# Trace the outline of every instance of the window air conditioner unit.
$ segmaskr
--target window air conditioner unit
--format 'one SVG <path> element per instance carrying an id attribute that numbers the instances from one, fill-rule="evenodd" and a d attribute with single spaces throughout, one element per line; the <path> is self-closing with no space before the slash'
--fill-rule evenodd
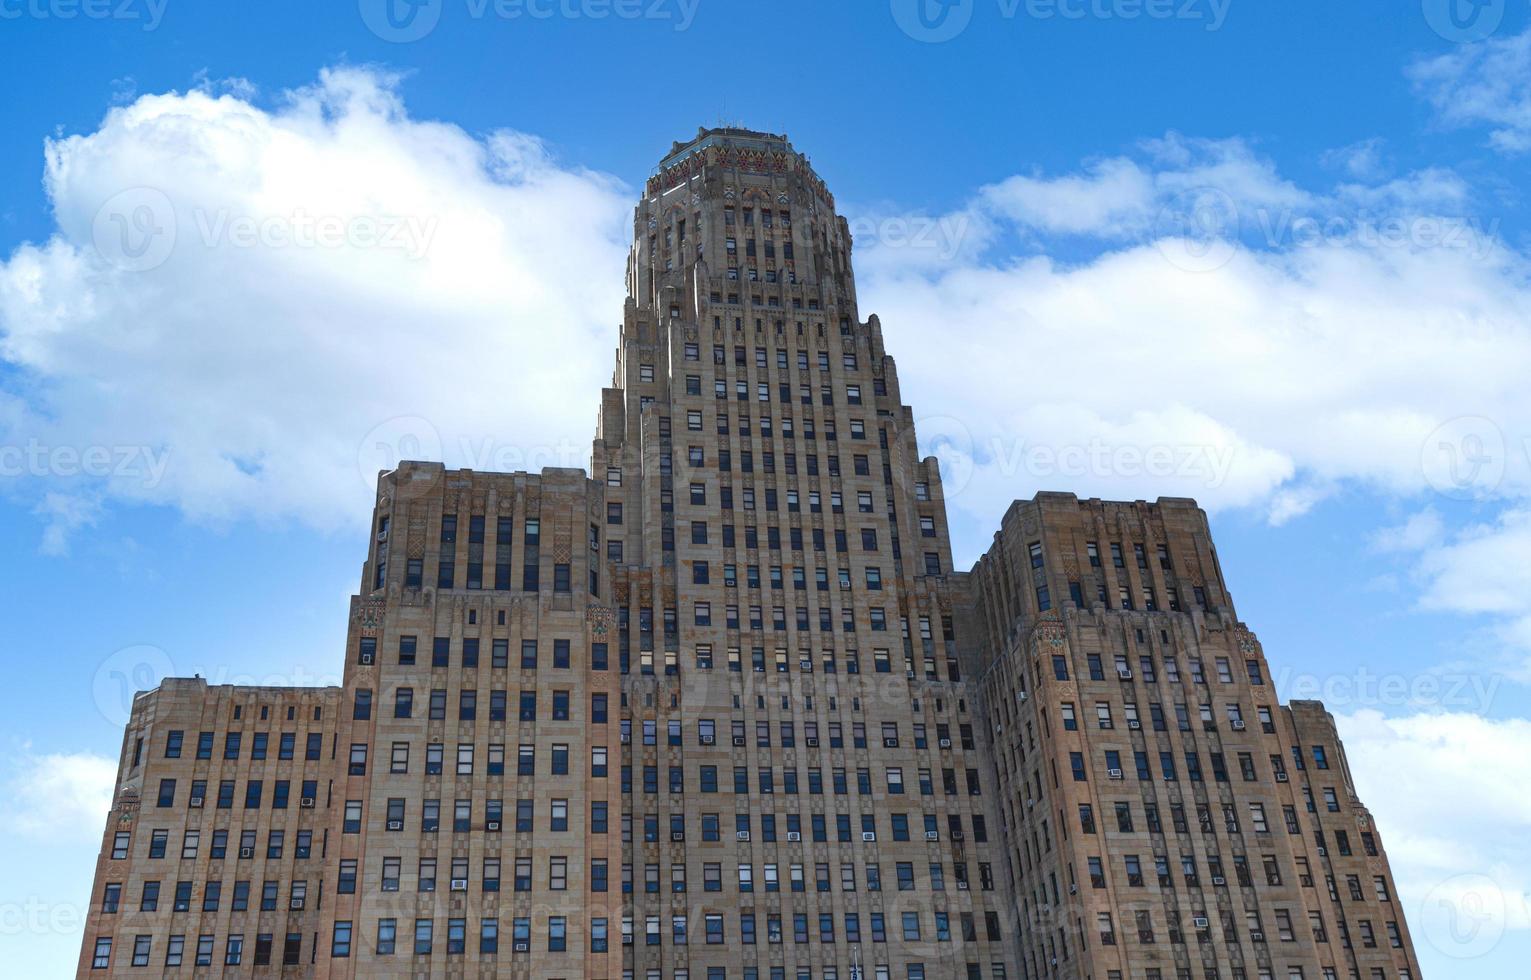
<path id="1" fill-rule="evenodd" d="M 1241 731 L 1245 729 L 1246 725 L 1245 721 L 1239 719 L 1231 720 L 1231 727 L 1235 730 Z"/>
<path id="2" fill-rule="evenodd" d="M 750 840 L 750 831 L 746 830 L 741 830 L 736 832 L 736 840 L 743 842 L 746 842 Z"/>
<path id="3" fill-rule="evenodd" d="M 304 909 L 305 904 L 305 900 L 301 898 L 295 898 L 290 901 L 290 909 L 294 911 L 300 911 Z"/>
<path id="4" fill-rule="evenodd" d="M 1068 890 L 1070 894 L 1077 894 L 1078 888 L 1077 884 L 1070 883 Z"/>
<path id="5" fill-rule="evenodd" d="M 467 891 L 467 879 L 454 879 L 456 878 L 450 880 L 449 887 L 451 891 Z"/>
<path id="6" fill-rule="evenodd" d="M 1029 695 L 1027 691 L 1022 690 L 1016 693 L 1017 702 L 1024 702 L 1028 699 Z"/>
<path id="7" fill-rule="evenodd" d="M 1321 846 L 1317 849 L 1319 857 L 1323 857 L 1327 856 L 1327 849 Z"/>
<path id="8" fill-rule="evenodd" d="M 1209 920 L 1205 917 L 1194 917 L 1192 920 L 1193 927 L 1199 930 L 1204 930 L 1209 928 Z"/>
<path id="9" fill-rule="evenodd" d="M 1216 887 L 1222 887 L 1226 885 L 1226 879 L 1222 876 L 1212 876 L 1212 884 Z"/>
<path id="10" fill-rule="evenodd" d="M 1276 782 L 1289 782 L 1289 775 L 1285 770 L 1276 772 Z"/>
<path id="11" fill-rule="evenodd" d="M 1117 671 L 1119 679 L 1126 680 L 1131 679 L 1133 675 L 1131 670 L 1127 668 L 1119 668 Z"/>
<path id="12" fill-rule="evenodd" d="M 501 821 L 486 821 L 486 830 L 489 832 L 499 832 L 501 829 Z"/>
<path id="13" fill-rule="evenodd" d="M 965 839 L 965 833 L 961 830 L 952 830 L 950 833 L 951 838 L 955 841 L 961 841 Z"/>
<path id="14" fill-rule="evenodd" d="M 1257 943 L 1263 943 L 1265 939 L 1263 932 L 1251 932 L 1250 937 L 1251 941 Z"/>
<path id="15" fill-rule="evenodd" d="M 701 738 L 701 744 L 706 745 L 713 745 L 715 742 L 715 736 L 711 735 L 703 735 Z"/>
<path id="16" fill-rule="evenodd" d="M 957 883 L 957 889 L 964 891 L 969 890 L 969 882 L 960 879 Z"/>
<path id="17" fill-rule="evenodd" d="M 1121 769 L 1108 769 L 1107 772 L 1108 778 L 1114 780 L 1119 780 L 1123 779 L 1123 773 Z"/>
<path id="18" fill-rule="evenodd" d="M 788 842 L 801 842 L 802 837 L 800 832 L 790 831 L 786 834 Z"/>
<path id="19" fill-rule="evenodd" d="M 368 652 L 359 653 L 359 661 L 360 665 L 369 666 L 374 664 L 375 654 Z"/>
<path id="20" fill-rule="evenodd" d="M 876 842 L 876 832 L 864 831 L 861 836 L 862 842 Z"/>
<path id="21" fill-rule="evenodd" d="M 239 850 L 239 857 L 242 859 L 253 859 L 254 855 L 254 848 L 250 847 L 241 847 Z"/>
<path id="22" fill-rule="evenodd" d="M 195 809 L 204 807 L 204 798 L 200 796 L 192 796 L 189 801 L 189 807 Z"/>
<path id="23" fill-rule="evenodd" d="M 939 839 L 939 835 L 938 831 L 931 830 L 925 832 L 925 839 L 928 841 L 936 841 Z"/>
<path id="24" fill-rule="evenodd" d="M 810 737 L 806 739 L 806 746 L 815 748 L 819 746 L 819 739 L 816 737 Z"/>
<path id="25" fill-rule="evenodd" d="M 1129 730 L 1141 730 L 1141 722 L 1138 720 L 1129 720 L 1128 724 Z"/>
<path id="26" fill-rule="evenodd" d="M 621 744 L 629 744 L 631 740 L 631 736 L 630 733 L 621 733 L 619 737 Z"/>
<path id="27" fill-rule="evenodd" d="M 914 679 L 916 675 L 913 670 L 907 670 L 906 673 L 906 679 Z"/>
<path id="28" fill-rule="evenodd" d="M 683 842 L 685 839 L 685 835 L 683 831 L 672 831 L 671 837 L 672 842 Z"/>
<path id="29" fill-rule="evenodd" d="M 403 831 L 403 821 L 397 820 L 387 821 L 386 828 L 389 831 Z"/>
<path id="30" fill-rule="evenodd" d="M 529 951 L 529 943 L 523 942 L 518 942 L 513 945 L 513 952 L 524 953 Z"/>
<path id="31" fill-rule="evenodd" d="M 732 739 L 732 744 L 737 747 L 741 747 L 746 744 L 746 740 L 744 736 L 734 736 Z"/>
<path id="32" fill-rule="evenodd" d="M 317 803 L 314 797 L 302 797 L 300 800 L 300 808 L 307 809 L 313 809 Z"/>
<path id="33" fill-rule="evenodd" d="M 942 749 L 950 749 L 952 746 L 952 741 L 948 738 L 939 739 L 939 747 Z"/>

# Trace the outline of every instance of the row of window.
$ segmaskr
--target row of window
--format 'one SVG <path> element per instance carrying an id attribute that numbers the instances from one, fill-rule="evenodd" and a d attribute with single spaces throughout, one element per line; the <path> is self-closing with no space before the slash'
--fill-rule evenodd
<path id="1" fill-rule="evenodd" d="M 506 721 L 510 714 L 511 692 L 504 690 L 490 690 L 487 699 L 487 715 L 490 721 Z M 479 710 L 479 691 L 472 689 L 462 689 L 458 691 L 456 718 L 460 721 L 476 721 Z M 568 690 L 555 690 L 550 693 L 548 721 L 570 721 L 572 692 Z M 516 715 L 518 721 L 536 721 L 538 712 L 538 692 L 534 690 L 515 691 Z M 415 715 L 415 689 L 411 687 L 395 688 L 392 718 L 407 719 Z M 430 720 L 446 720 L 448 707 L 448 690 L 434 689 L 429 692 L 426 707 L 426 717 Z M 371 720 L 373 710 L 373 690 L 363 688 L 355 690 L 353 698 L 353 720 Z M 590 723 L 605 724 L 608 716 L 608 696 L 604 693 L 591 694 Z"/>
<path id="2" fill-rule="evenodd" d="M 169 846 L 170 830 L 162 828 L 150 828 L 147 859 L 157 860 L 166 858 Z M 257 830 L 246 829 L 237 831 L 236 857 L 241 860 L 254 860 L 258 855 Z M 210 848 L 208 857 L 212 860 L 224 860 L 229 856 L 231 831 L 227 829 L 216 829 L 209 832 Z M 184 831 L 179 855 L 181 860 L 195 860 L 199 857 L 204 832 L 198 828 Z M 281 829 L 268 830 L 264 857 L 268 860 L 280 860 L 284 857 L 288 833 Z M 113 861 L 127 860 L 132 852 L 133 831 L 116 831 L 113 836 L 110 856 Z M 299 860 L 311 859 L 313 851 L 313 831 L 304 829 L 295 833 L 294 857 Z"/>
<path id="3" fill-rule="evenodd" d="M 461 637 L 458 644 L 456 664 L 464 668 L 477 668 L 481 662 L 481 637 Z M 431 642 L 430 665 L 434 668 L 453 667 L 452 638 L 436 635 Z M 509 669 L 511 662 L 511 640 L 507 638 L 490 638 L 488 663 L 494 669 Z M 517 664 L 522 670 L 537 670 L 542 662 L 539 655 L 539 641 L 533 637 L 520 640 Z M 419 638 L 414 635 L 400 635 L 397 645 L 397 664 L 405 666 L 417 665 L 419 656 Z M 569 639 L 557 638 L 552 640 L 552 668 L 557 669 L 572 669 L 572 645 Z M 377 637 L 360 637 L 358 649 L 359 661 L 365 664 L 376 663 Z M 603 643 L 593 643 L 590 651 L 589 668 L 593 670 L 607 670 L 607 646 Z"/>
<path id="4" fill-rule="evenodd" d="M 185 748 L 186 731 L 178 729 L 166 731 L 163 755 L 166 759 L 182 759 Z M 239 760 L 245 743 L 245 732 L 231 731 L 224 735 L 221 757 L 226 760 Z M 249 733 L 250 759 L 259 761 L 268 759 L 271 747 L 271 734 L 264 732 Z M 292 732 L 277 733 L 275 757 L 279 760 L 294 760 L 299 736 Z M 198 760 L 210 760 L 214 758 L 217 733 L 205 731 L 197 733 L 194 756 Z M 315 761 L 322 759 L 323 733 L 313 732 L 305 736 L 304 760 Z"/>
<path id="5" fill-rule="evenodd" d="M 1133 680 L 1135 676 L 1131 662 L 1126 654 L 1114 654 L 1113 659 L 1113 679 L 1125 681 Z M 1103 655 L 1089 652 L 1085 657 L 1089 680 L 1107 680 L 1107 675 Z M 1191 683 L 1199 685 L 1208 684 L 1204 661 L 1199 657 L 1187 657 L 1188 677 Z M 1158 683 L 1158 673 L 1154 656 L 1141 655 L 1137 664 L 1142 682 Z M 1244 660 L 1245 675 L 1250 685 L 1263 686 L 1265 682 L 1261 662 L 1257 657 Z M 1222 684 L 1235 684 L 1231 658 L 1219 656 L 1214 659 L 1217 681 Z M 1070 676 L 1070 659 L 1068 655 L 1057 654 L 1051 657 L 1054 679 L 1067 682 Z M 1182 680 L 1178 657 L 1167 654 L 1161 659 L 1166 680 L 1173 684 Z"/>
<path id="6" fill-rule="evenodd" d="M 1224 944 L 1237 945 L 1241 940 L 1236 914 L 1230 910 L 1221 910 L 1215 918 L 1204 915 L 1193 916 L 1189 923 L 1199 943 L 1206 944 L 1212 940 L 1212 923 L 1217 920 Z M 1132 911 L 1133 937 L 1138 944 L 1149 945 L 1158 942 L 1152 911 L 1146 909 Z M 1293 943 L 1300 941 L 1293 923 L 1293 911 L 1286 909 L 1275 909 L 1273 913 L 1277 940 Z M 1118 945 L 1119 940 L 1112 912 L 1099 912 L 1095 915 L 1097 935 L 1102 946 Z M 1252 943 L 1262 944 L 1268 941 L 1259 910 L 1246 910 L 1243 916 L 1245 934 Z M 1181 917 L 1175 913 L 1168 913 L 1168 943 L 1179 944 L 1186 942 Z M 1357 925 L 1362 947 L 1377 948 L 1378 943 L 1371 919 L 1359 919 Z M 1310 926 L 1315 940 L 1321 943 L 1330 941 L 1319 912 L 1310 912 Z M 1397 922 L 1388 920 L 1385 924 L 1389 945 L 1397 950 L 1403 948 L 1402 937 Z M 1347 921 L 1341 920 L 1339 924 L 1341 945 L 1347 949 L 1352 948 L 1352 939 Z"/>
<path id="7" fill-rule="evenodd" d="M 272 809 L 287 809 L 292 801 L 292 780 L 271 780 L 270 805 Z M 161 778 L 157 792 L 155 805 L 159 808 L 171 808 L 177 806 L 177 788 L 180 782 L 175 778 Z M 260 809 L 263 805 L 265 781 L 260 779 L 246 780 L 243 804 L 245 809 Z M 236 797 L 236 780 L 220 780 L 214 805 L 218 809 L 233 809 Z M 206 804 L 208 783 L 204 780 L 192 780 L 189 784 L 188 806 L 193 809 L 201 808 Z M 305 809 L 315 807 L 318 790 L 318 780 L 301 780 L 298 805 Z"/>
<path id="8" fill-rule="evenodd" d="M 1248 819 L 1254 832 L 1258 834 L 1270 834 L 1271 830 L 1266 804 L 1261 801 L 1246 801 Z M 1221 803 L 1219 808 L 1224 831 L 1232 836 L 1242 834 L 1238 807 L 1232 803 Z M 1117 829 L 1122 832 L 1133 832 L 1133 803 L 1125 801 L 1113 803 Z M 1211 804 L 1196 804 L 1197 823 L 1202 834 L 1215 834 L 1214 813 Z M 1157 804 L 1144 801 L 1145 827 L 1151 834 L 1164 834 Z M 1093 804 L 1078 804 L 1080 830 L 1087 835 L 1097 833 Z M 1283 822 L 1287 834 L 1295 836 L 1302 833 L 1295 805 L 1282 804 Z M 1183 804 L 1172 804 L 1171 809 L 1171 824 L 1175 834 L 1188 834 L 1190 830 Z M 1348 830 L 1338 829 L 1332 831 L 1335 846 L 1340 856 L 1351 856 L 1353 851 Z M 1360 834 L 1365 853 L 1369 856 L 1378 856 L 1374 832 L 1364 831 Z M 1327 854 L 1328 839 L 1321 828 L 1314 831 L 1315 843 L 1321 855 Z"/>

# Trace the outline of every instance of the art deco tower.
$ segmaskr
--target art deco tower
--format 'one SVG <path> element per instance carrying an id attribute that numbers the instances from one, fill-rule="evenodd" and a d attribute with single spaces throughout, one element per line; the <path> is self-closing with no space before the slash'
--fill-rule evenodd
<path id="1" fill-rule="evenodd" d="M 848 229 L 825 185 L 782 135 L 718 128 L 671 148 L 638 202 L 616 367 L 598 416 L 591 471 L 486 474 L 409 461 L 380 476 L 373 532 L 351 618 L 343 689 L 210 688 L 199 679 L 169 681 L 134 704 L 82 952 L 81 977 L 202 970 L 316 977 L 492 977 L 712 980 L 1155 977 L 1418 977 L 1377 834 L 1351 792 L 1332 724 L 1317 705 L 1278 706 L 1254 638 L 1234 619 L 1202 515 L 1190 502 L 1110 504 L 1051 494 L 1011 509 L 993 550 L 971 575 L 953 572 L 938 466 L 923 458 L 877 318 L 858 313 Z"/>

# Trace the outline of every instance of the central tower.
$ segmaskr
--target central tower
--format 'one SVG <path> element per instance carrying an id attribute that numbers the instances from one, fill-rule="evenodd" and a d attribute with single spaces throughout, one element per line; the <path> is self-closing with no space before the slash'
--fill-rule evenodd
<path id="1" fill-rule="evenodd" d="M 635 212 L 627 301 L 612 388 L 605 390 L 592 459 L 606 496 L 603 552 L 611 569 L 623 698 L 632 733 L 623 751 L 632 776 L 623 811 L 631 815 L 632 976 L 688 969 L 691 976 L 939 977 L 1005 975 L 1006 955 L 975 723 L 953 635 L 950 552 L 936 464 L 918 458 L 914 429 L 877 321 L 858 318 L 848 227 L 823 181 L 782 136 L 726 127 L 674 145 L 650 178 Z M 675 923 L 690 910 L 691 940 L 678 937 Z"/>

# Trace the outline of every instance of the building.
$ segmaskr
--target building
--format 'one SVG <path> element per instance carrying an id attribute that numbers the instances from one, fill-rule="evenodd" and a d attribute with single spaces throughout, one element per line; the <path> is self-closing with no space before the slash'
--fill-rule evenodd
<path id="1" fill-rule="evenodd" d="M 239 973 L 261 976 L 905 980 L 925 978 L 1417 978 L 1419 974 L 1378 835 L 1352 790 L 1334 725 L 1318 704 L 1278 705 L 1258 643 L 1234 616 L 1203 515 L 1191 501 L 1108 503 L 1049 493 L 1010 509 L 992 550 L 970 574 L 953 570 L 938 465 L 923 458 L 878 321 L 857 311 L 848 227 L 812 166 L 781 135 L 717 128 L 675 145 L 651 177 L 636 211 L 626 304 L 612 385 L 602 392 L 591 470 L 489 475 L 411 461 L 381 475 L 361 591 L 352 601 L 342 689 L 211 688 L 192 678 L 138 696 L 128 727 L 80 961 L 80 977 Z"/>

